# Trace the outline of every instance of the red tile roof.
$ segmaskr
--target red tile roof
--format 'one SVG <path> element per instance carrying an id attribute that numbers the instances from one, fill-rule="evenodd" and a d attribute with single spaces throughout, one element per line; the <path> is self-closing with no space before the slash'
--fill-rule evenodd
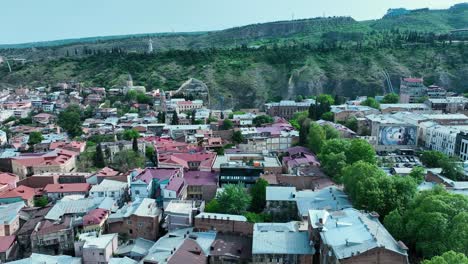
<path id="1" fill-rule="evenodd" d="M 90 184 L 86 183 L 74 183 L 72 184 L 48 184 L 43 190 L 47 193 L 61 193 L 80 192 L 85 192 L 89 191 L 90 187 Z"/>
<path id="2" fill-rule="evenodd" d="M 404 78 L 403 80 L 407 82 L 417 83 L 422 82 L 423 82 L 423 79 L 421 78 Z"/>
<path id="3" fill-rule="evenodd" d="M 206 264 L 208 260 L 206 256 L 197 242 L 191 239 L 186 239 L 173 255 L 168 259 L 167 263 L 170 264 L 188 263 L 195 264 Z"/>
<path id="4" fill-rule="evenodd" d="M 12 235 L 13 236 L 6 236 L 0 237 L 0 252 L 5 252 L 12 246 L 16 239 L 16 236 Z"/>
<path id="5" fill-rule="evenodd" d="M 104 167 L 104 168 L 97 172 L 96 175 L 96 176 L 100 177 L 101 176 L 116 176 L 121 173 L 120 172 L 108 167 Z"/>
<path id="6" fill-rule="evenodd" d="M 2 172 L 4 173 L 0 173 L 0 183 L 3 184 L 7 184 L 13 188 L 15 187 L 17 182 L 19 181 L 19 177 L 17 175 L 10 173 Z"/>
<path id="7" fill-rule="evenodd" d="M 20 197 L 24 200 L 28 200 L 32 199 L 35 195 L 39 195 L 43 193 L 40 189 L 36 189 L 25 186 L 20 186 L 16 188 L 4 193 L 0 195 L 0 198 L 11 198 Z"/>
<path id="8" fill-rule="evenodd" d="M 24 166 L 28 167 L 33 166 L 59 165 L 64 164 L 77 155 L 75 152 L 62 149 L 57 149 L 48 153 L 34 154 L 28 154 L 12 158 L 12 161 Z"/>
<path id="9" fill-rule="evenodd" d="M 167 186 L 166 187 L 167 190 L 175 191 L 178 195 L 179 192 L 182 188 L 184 184 L 184 179 L 179 177 L 175 177 L 171 178 Z"/>
<path id="10" fill-rule="evenodd" d="M 84 226 L 89 225 L 99 224 L 106 219 L 108 215 L 108 211 L 107 210 L 98 208 L 90 211 L 83 217 L 83 224 Z"/>

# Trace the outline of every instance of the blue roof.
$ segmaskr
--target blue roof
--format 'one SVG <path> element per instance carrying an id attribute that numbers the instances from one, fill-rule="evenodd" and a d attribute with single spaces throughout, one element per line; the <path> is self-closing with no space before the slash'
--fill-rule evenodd
<path id="1" fill-rule="evenodd" d="M 0 205 L 0 222 L 7 224 L 10 224 L 17 217 L 20 210 L 24 207 L 25 207 L 25 203 L 22 201 L 18 202 Z"/>
<path id="2" fill-rule="evenodd" d="M 386 249 L 402 255 L 407 255 L 407 250 L 401 247 L 399 243 L 396 241 L 379 221 L 378 218 L 351 208 L 339 211 L 331 212 L 327 218 L 323 219 L 323 228 L 320 235 L 324 244 L 331 248 L 334 254 L 338 259 L 342 259 L 361 254 L 374 248 L 384 247 Z"/>
<path id="3" fill-rule="evenodd" d="M 252 254 L 281 254 L 304 255 L 311 255 L 315 252 L 314 248 L 310 245 L 308 232 L 299 232 L 295 222 L 290 222 L 288 223 L 258 223 L 254 225 L 252 250 Z"/>

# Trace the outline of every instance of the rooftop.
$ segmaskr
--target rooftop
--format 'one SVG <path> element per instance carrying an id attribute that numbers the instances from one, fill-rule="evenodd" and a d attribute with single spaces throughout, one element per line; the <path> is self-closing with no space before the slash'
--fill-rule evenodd
<path id="1" fill-rule="evenodd" d="M 90 188 L 90 184 L 86 183 L 73 183 L 69 184 L 47 184 L 44 190 L 47 193 L 64 193 L 83 192 L 87 192 Z"/>
<path id="2" fill-rule="evenodd" d="M 203 212 L 199 214 L 194 218 L 204 219 L 203 218 L 209 219 L 208 218 L 212 219 L 227 220 L 243 222 L 247 222 L 247 218 L 245 216 L 239 215 L 223 214 L 213 213 L 209 213 Z"/>
<path id="3" fill-rule="evenodd" d="M 23 207 L 25 207 L 25 206 L 24 202 L 17 202 L 13 203 L 0 205 L 0 224 L 10 224 L 18 215 L 18 214 Z"/>
<path id="4" fill-rule="evenodd" d="M 91 189 L 90 192 L 104 192 L 115 191 L 119 191 L 126 188 L 128 186 L 126 182 L 117 181 L 113 180 L 105 179 L 98 185 L 94 185 Z"/>
<path id="5" fill-rule="evenodd" d="M 12 264 L 32 264 L 43 263 L 64 264 L 80 264 L 82 263 L 81 258 L 64 255 L 53 256 L 49 255 L 35 253 L 31 253 L 33 254 L 28 258 L 26 258 L 10 262 L 7 263 Z"/>
<path id="6" fill-rule="evenodd" d="M 116 239 L 118 234 L 115 233 L 111 234 L 106 234 L 100 235 L 94 232 L 89 232 L 91 233 L 84 233 L 79 235 L 79 240 L 84 242 L 83 248 L 95 248 L 104 249 L 115 239 Z"/>

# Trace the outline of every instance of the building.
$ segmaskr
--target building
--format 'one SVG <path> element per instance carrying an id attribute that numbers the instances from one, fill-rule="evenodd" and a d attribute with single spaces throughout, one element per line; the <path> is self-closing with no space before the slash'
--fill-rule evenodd
<path id="1" fill-rule="evenodd" d="M 431 107 L 426 104 L 422 103 L 408 103 L 406 104 L 400 103 L 398 104 L 380 104 L 380 109 L 383 115 L 384 114 L 398 112 L 410 112 L 423 113 L 427 113 L 431 111 Z"/>
<path id="2" fill-rule="evenodd" d="M 11 260 L 16 259 L 18 252 L 18 246 L 15 235 L 11 235 L 9 236 L 1 236 L 0 239 L 0 263 L 4 263 Z"/>
<path id="3" fill-rule="evenodd" d="M 139 198 L 151 198 L 155 197 L 159 205 L 162 205 L 163 201 L 163 190 L 168 184 L 170 179 L 173 178 L 183 177 L 183 170 L 180 168 L 146 168 L 141 172 L 132 172 L 129 176 L 130 187 L 132 200 Z"/>
<path id="4" fill-rule="evenodd" d="M 311 99 L 307 99 L 301 102 L 297 102 L 290 100 L 283 100 L 279 102 L 269 103 L 265 104 L 266 112 L 269 115 L 274 117 L 276 116 L 281 117 L 287 119 L 291 119 L 294 115 L 295 113 L 303 111 L 308 111 L 310 105 L 315 104 L 315 100 Z"/>
<path id="5" fill-rule="evenodd" d="M 219 232 L 217 232 L 215 241 L 212 244 L 210 248 L 209 259 L 209 263 L 217 264 L 228 263 L 251 263 L 252 259 L 252 238 L 244 236 L 224 234 Z"/>
<path id="6" fill-rule="evenodd" d="M 377 151 L 394 151 L 398 149 L 412 149 L 416 148 L 418 140 L 418 128 L 416 124 L 412 124 L 406 119 L 403 121 L 391 115 L 370 115 L 366 116 L 371 125 L 371 136 L 376 138 L 376 142 L 372 142 Z"/>
<path id="7" fill-rule="evenodd" d="M 179 167 L 185 170 L 192 170 L 211 171 L 214 161 L 216 157 L 216 153 L 172 153 L 170 154 L 159 154 L 159 161 L 158 165 L 160 168 L 164 168 L 171 167 L 169 168 Z"/>
<path id="8" fill-rule="evenodd" d="M 252 255 L 252 263 L 304 263 L 312 263 L 312 257 L 316 251 L 314 249 L 310 244 L 308 232 L 300 231 L 299 222 L 289 222 L 287 223 L 258 223 L 254 224 L 253 232 Z"/>
<path id="9" fill-rule="evenodd" d="M 71 184 L 48 184 L 44 189 L 45 194 L 47 195 L 49 199 L 53 201 L 58 200 L 68 195 L 81 195 L 85 196 L 88 194 L 89 190 L 92 187 L 87 183 L 73 183 Z"/>
<path id="10" fill-rule="evenodd" d="M 166 216 L 165 221 L 168 230 L 171 231 L 184 228 L 192 227 L 195 215 L 197 215 L 204 206 L 204 202 L 198 203 L 192 200 L 171 200 L 168 204 L 164 212 Z"/>
<path id="11" fill-rule="evenodd" d="M 6 185 L 8 190 L 11 189 L 13 189 L 17 187 L 17 182 L 19 181 L 19 177 L 16 175 L 11 173 L 5 172 L 0 172 L 0 185 Z"/>
<path id="12" fill-rule="evenodd" d="M 241 162 L 230 162 L 228 163 L 220 164 L 219 180 L 218 181 L 220 186 L 227 184 L 234 184 L 241 183 L 247 186 L 251 186 L 257 181 L 261 174 L 265 173 L 264 169 L 259 163 L 255 163 L 251 165 L 246 164 Z"/>
<path id="13" fill-rule="evenodd" d="M 105 142 L 101 143 L 102 148 L 105 158 L 109 160 L 109 161 L 113 161 L 115 155 L 120 152 L 125 151 L 133 150 L 133 142 L 131 141 L 119 141 L 115 142 Z M 146 145 L 144 141 L 138 141 L 138 150 L 139 154 L 144 156 L 145 154 L 145 149 Z"/>
<path id="14" fill-rule="evenodd" d="M 15 235 L 20 227 L 19 213 L 24 206 L 25 206 L 24 202 L 17 202 L 13 203 L 0 205 L 0 237 L 4 236 L 8 236 Z"/>
<path id="15" fill-rule="evenodd" d="M 379 221 L 377 213 L 363 213 L 353 208 L 349 208 L 343 210 L 334 212 L 311 210 L 309 212 L 309 227 L 313 244 L 319 249 L 320 259 L 320 264 L 331 263 L 338 263 L 342 264 L 355 263 L 400 263 L 408 264 L 408 259 L 407 248 L 401 241 L 397 242 Z"/>
<path id="16" fill-rule="evenodd" d="M 109 197 L 117 201 L 118 204 L 122 204 L 127 196 L 128 196 L 128 186 L 127 182 L 116 181 L 114 180 L 104 179 L 99 185 L 95 185 L 91 188 L 90 193 L 90 197 Z"/>
<path id="17" fill-rule="evenodd" d="M 162 217 L 162 211 L 157 207 L 156 200 L 147 198 L 139 199 L 125 205 L 114 213 L 109 216 L 108 221 L 108 232 L 113 233 L 127 233 L 129 237 L 135 239 L 139 237 L 153 241 L 157 239 L 159 235 L 159 227 Z"/>
<path id="18" fill-rule="evenodd" d="M 248 222 L 246 217 L 239 215 L 222 214 L 212 213 L 207 213 L 203 212 L 195 216 L 194 229 L 201 232 L 214 231 L 219 232 L 225 234 L 230 234 L 248 236 L 252 236 L 253 232 L 253 224 Z"/>
<path id="19" fill-rule="evenodd" d="M 85 215 L 83 217 L 83 232 L 94 232 L 101 233 L 105 230 L 105 226 L 107 219 L 109 215 L 109 211 L 104 209 L 97 208 L 90 211 Z"/>
<path id="20" fill-rule="evenodd" d="M 81 217 L 85 215 L 90 211 L 97 208 L 104 209 L 110 211 L 114 211 L 118 208 L 114 200 L 110 198 L 106 197 L 88 198 L 83 198 L 83 196 L 77 195 L 67 196 L 58 201 L 46 215 L 44 218 L 53 221 L 57 221 L 66 216 L 72 216 Z"/>
<path id="21" fill-rule="evenodd" d="M 19 202 L 23 202 L 28 206 L 34 206 L 34 198 L 39 197 L 37 196 L 42 196 L 42 191 L 37 189 L 32 188 L 23 185 L 5 192 L 4 192 L 0 194 L 0 204 L 5 204 Z"/>
<path id="22" fill-rule="evenodd" d="M 209 201 L 215 197 L 218 184 L 218 174 L 214 172 L 202 171 L 188 171 L 184 173 L 184 177 L 185 183 L 187 187 L 186 193 L 187 199 L 196 200 L 200 200 Z"/>
<path id="23" fill-rule="evenodd" d="M 24 208 L 20 213 L 22 218 L 27 220 L 20 228 L 17 232 L 17 239 L 20 249 L 22 256 L 27 256 L 31 254 L 31 245 L 30 238 L 32 233 L 40 222 L 44 220 L 44 217 L 52 207 L 48 205 L 42 208 Z"/>
<path id="24" fill-rule="evenodd" d="M 331 107 L 331 111 L 334 115 L 334 122 L 336 123 L 340 122 L 344 122 L 351 118 L 361 118 L 367 116 L 365 115 L 378 114 L 381 112 L 377 109 L 366 106 L 342 104 L 344 105 L 332 105 Z"/>
<path id="25" fill-rule="evenodd" d="M 82 264 L 82 262 L 81 258 L 68 256 L 69 255 L 61 255 L 57 256 L 34 253 L 28 258 L 25 258 L 18 260 L 10 262 L 7 263 L 12 264 L 22 264 L 41 263 L 45 263 L 64 264 Z"/>
<path id="26" fill-rule="evenodd" d="M 65 217 L 57 221 L 45 220 L 39 222 L 31 235 L 31 244 L 32 252 L 37 253 L 56 255 L 61 254 L 69 253 L 73 253 L 74 243 L 74 239 L 75 235 L 73 225 L 73 221 L 71 217 Z"/>
<path id="27" fill-rule="evenodd" d="M 139 261 L 145 257 L 148 253 L 151 248 L 155 243 L 154 241 L 148 240 L 142 238 L 138 238 L 134 240 L 133 239 L 132 243 L 124 244 L 118 247 L 115 253 L 117 256 L 126 258 L 134 260 L 136 264 L 137 262 L 135 261 Z"/>
<path id="28" fill-rule="evenodd" d="M 440 111 L 443 113 L 463 113 L 467 111 L 468 109 L 468 98 L 463 97 L 459 96 L 461 97 L 456 97 L 434 98 L 430 98 L 424 102 L 431 109 L 435 111 Z"/>
<path id="29" fill-rule="evenodd" d="M 19 179 L 23 179 L 34 174 L 39 174 L 49 172 L 71 172 L 75 170 L 77 153 L 61 149 L 57 149 L 43 154 L 26 154 L 15 157 L 12 158 L 12 168 L 13 172 L 21 178 Z"/>
<path id="30" fill-rule="evenodd" d="M 83 233 L 78 236 L 78 241 L 75 241 L 74 246 L 75 252 L 75 256 L 82 258 L 84 264 L 93 264 L 108 263 L 110 259 L 116 251 L 118 244 L 118 234 L 107 234 L 103 235 L 95 232 L 91 232 L 89 233 Z"/>
<path id="31" fill-rule="evenodd" d="M 8 143 L 7 135 L 6 132 L 5 132 L 1 130 L 0 131 L 0 146 L 2 146 L 6 144 L 7 143 Z"/>
<path id="32" fill-rule="evenodd" d="M 458 150 L 464 150 L 459 147 L 457 149 L 457 139 L 459 134 L 463 132 L 468 132 L 468 126 L 465 127 L 447 126 L 434 125 L 425 129 L 424 139 L 425 147 L 430 150 L 434 150 L 442 152 L 450 156 L 459 156 L 463 158 L 463 154 L 455 152 Z"/>
<path id="33" fill-rule="evenodd" d="M 427 88 L 426 87 L 423 83 L 423 78 L 402 78 L 401 80 L 400 89 L 400 93 L 399 97 L 400 99 L 400 103 L 420 103 L 419 101 L 426 96 L 426 92 Z"/>

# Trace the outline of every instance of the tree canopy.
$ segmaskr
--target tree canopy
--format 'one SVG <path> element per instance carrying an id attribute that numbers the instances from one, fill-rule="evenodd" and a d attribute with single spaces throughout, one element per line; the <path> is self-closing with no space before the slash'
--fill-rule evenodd
<path id="1" fill-rule="evenodd" d="M 249 193 L 245 189 L 243 185 L 239 184 L 228 184 L 224 186 L 224 190 L 217 195 L 215 199 L 216 199 L 219 206 L 220 213 L 232 214 L 236 214 L 240 215 L 246 212 L 251 202 L 251 197 Z"/>
<path id="2" fill-rule="evenodd" d="M 82 135 L 83 131 L 82 130 L 81 116 L 80 115 L 81 109 L 76 105 L 70 105 L 58 115 L 58 125 L 64 129 L 69 135 L 69 136 L 73 138 Z"/>
<path id="3" fill-rule="evenodd" d="M 406 207 L 396 209 L 383 219 L 385 225 L 392 235 L 398 239 L 402 240 L 418 255 L 424 258 L 430 258 L 450 250 L 466 254 L 468 254 L 468 197 L 462 195 L 449 193 L 442 186 L 438 186 L 432 190 L 420 192 Z"/>
<path id="4" fill-rule="evenodd" d="M 429 260 L 425 260 L 420 263 L 423 264 L 468 264 L 468 258 L 465 254 L 452 251 L 449 251 L 444 253 L 440 256 L 436 256 L 432 258 Z"/>
<path id="5" fill-rule="evenodd" d="M 133 129 L 127 129 L 123 132 L 122 137 L 124 140 L 128 140 L 129 141 L 134 139 L 135 138 L 139 138 L 140 136 L 139 132 Z"/>
<path id="6" fill-rule="evenodd" d="M 44 138 L 40 132 L 38 132 L 34 131 L 30 133 L 29 136 L 28 144 L 32 146 L 41 142 Z"/>
<path id="7" fill-rule="evenodd" d="M 390 94 L 386 94 L 383 98 L 381 102 L 383 104 L 394 104 L 399 102 L 399 96 L 397 94 L 393 93 L 388 93 Z"/>
<path id="8" fill-rule="evenodd" d="M 264 124 L 268 124 L 273 122 L 273 118 L 271 116 L 265 115 L 259 115 L 261 116 L 256 116 L 252 121 L 254 125 L 254 126 L 259 127 L 263 125 Z"/>
<path id="9" fill-rule="evenodd" d="M 435 151 L 424 151 L 421 155 L 420 159 L 423 164 L 427 167 L 434 168 L 442 168 L 441 174 L 446 177 L 453 180 L 460 180 L 465 178 L 462 167 L 458 161 L 454 158 L 448 156 L 441 152 Z"/>
<path id="10" fill-rule="evenodd" d="M 126 151 L 121 151 L 116 154 L 115 155 L 112 161 L 112 167 L 120 171 L 121 172 L 126 172 L 133 169 L 143 167 L 144 165 L 145 158 L 143 157 L 138 153 L 132 150 L 124 150 Z"/>
<path id="11" fill-rule="evenodd" d="M 250 207 L 250 211 L 257 213 L 261 213 L 264 209 L 266 204 L 266 187 L 268 186 L 268 182 L 265 180 L 261 178 L 259 178 L 256 182 L 250 189 L 250 194 L 252 198 L 252 201 Z"/>
<path id="12" fill-rule="evenodd" d="M 322 146 L 326 139 L 326 135 L 324 130 L 321 126 L 314 122 L 311 122 L 307 138 L 307 147 L 313 151 L 315 153 L 320 153 L 321 149 Z"/>
<path id="13" fill-rule="evenodd" d="M 361 105 L 368 106 L 373 108 L 378 109 L 380 108 L 380 104 L 374 99 L 376 98 L 368 97 L 366 100 L 361 103 Z"/>

